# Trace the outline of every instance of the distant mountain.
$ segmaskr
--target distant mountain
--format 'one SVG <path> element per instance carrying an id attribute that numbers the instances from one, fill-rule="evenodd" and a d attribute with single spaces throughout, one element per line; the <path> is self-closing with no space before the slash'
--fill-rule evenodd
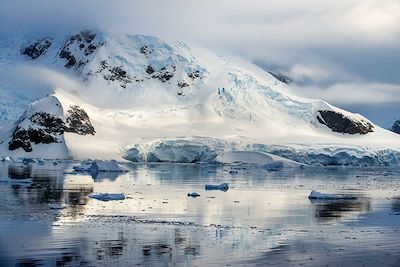
<path id="1" fill-rule="evenodd" d="M 278 73 L 270 71 L 268 72 L 278 80 L 286 84 L 289 84 L 293 82 L 293 79 L 285 75 Z"/>
<path id="2" fill-rule="evenodd" d="M 254 65 L 239 59 L 215 55 L 211 52 L 179 42 L 166 42 L 155 37 L 139 35 L 123 35 L 85 30 L 62 38 L 49 36 L 4 40 L 0 40 L 0 71 L 18 65 L 50 69 L 65 77 L 74 77 L 81 85 L 73 89 L 63 88 L 63 84 L 54 87 L 54 92 L 47 96 L 33 95 L 30 99 L 43 98 L 27 107 L 27 96 L 16 95 L 18 88 L 0 86 L 0 90 L 8 101 L 0 102 L 0 108 L 6 116 L 14 106 L 20 113 L 20 118 L 15 120 L 16 115 L 3 117 L 3 128 L 1 136 L 0 155 L 19 157 L 64 158 L 88 158 L 121 159 L 127 149 L 138 143 L 142 149 L 155 140 L 170 140 L 186 139 L 181 148 L 187 147 L 187 141 L 196 136 L 195 140 L 207 146 L 205 140 L 229 140 L 231 145 L 221 145 L 227 149 L 258 149 L 256 144 L 269 145 L 282 145 L 291 149 L 296 146 L 289 144 L 307 144 L 310 148 L 319 146 L 312 153 L 324 153 L 323 149 L 337 143 L 349 157 L 348 146 L 359 146 L 358 156 L 378 151 L 383 139 L 387 144 L 386 148 L 400 147 L 400 142 L 393 134 L 375 125 L 366 118 L 335 107 L 321 100 L 304 99 L 290 94 L 287 87 L 288 77 L 266 72 Z M 180 149 L 175 147 L 163 152 L 167 157 Z M 12 84 L 14 76 L 4 84 Z"/>
<path id="3" fill-rule="evenodd" d="M 398 121 L 395 121 L 391 128 L 391 131 L 396 132 L 394 133 L 400 134 L 400 120 L 396 120 Z"/>

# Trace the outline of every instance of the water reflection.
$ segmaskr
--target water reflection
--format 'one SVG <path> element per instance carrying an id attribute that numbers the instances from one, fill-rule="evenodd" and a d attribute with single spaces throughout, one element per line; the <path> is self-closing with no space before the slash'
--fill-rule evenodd
<path id="1" fill-rule="evenodd" d="M 310 201 L 314 206 L 314 215 L 318 220 L 323 221 L 328 221 L 350 216 L 355 214 L 357 215 L 362 213 L 366 213 L 371 211 L 371 206 L 370 199 L 366 197 L 358 197 L 357 199 L 351 200 L 330 200 L 314 199 L 310 199 Z"/>
<path id="2" fill-rule="evenodd" d="M 400 198 L 391 198 L 385 202 L 382 194 L 395 194 L 399 188 L 398 171 L 384 172 L 380 170 L 367 169 L 357 170 L 346 168 L 305 169 L 300 171 L 288 170 L 277 172 L 268 172 L 243 166 L 232 176 L 229 166 L 202 165 L 128 164 L 132 172 L 125 174 L 109 173 L 70 175 L 71 162 L 61 163 L 55 166 L 50 161 L 43 164 L 0 163 L 0 174 L 13 179 L 32 179 L 32 183 L 24 185 L 0 184 L 0 266 L 49 266 L 106 265 L 121 266 L 134 264 L 152 266 L 191 265 L 207 266 L 214 265 L 219 266 L 227 262 L 252 265 L 269 262 L 279 264 L 298 256 L 297 263 L 307 263 L 324 249 L 333 255 L 339 255 L 340 251 L 335 244 L 337 240 L 348 250 L 356 251 L 353 241 L 364 237 L 364 234 L 348 237 L 358 231 L 370 231 L 364 223 L 343 225 L 341 229 L 332 222 L 359 220 L 360 214 L 372 214 L 378 210 L 380 219 L 374 226 L 390 232 L 391 236 L 385 235 L 385 241 L 378 235 L 373 235 L 376 239 L 364 241 L 378 252 L 391 249 L 393 257 L 399 255 L 399 250 L 390 246 L 400 237 L 397 224 L 385 224 L 386 216 L 400 212 Z M 309 201 L 307 197 L 311 188 L 342 190 L 356 189 L 359 198 L 355 200 L 327 201 Z M 94 192 L 123 193 L 128 197 L 123 201 L 100 202 L 87 197 Z M 204 185 L 228 183 L 230 188 L 227 192 L 205 190 Z M 195 199 L 187 197 L 187 192 L 199 192 L 201 197 Z M 380 198 L 379 206 L 373 205 L 376 198 Z M 374 246 L 384 241 L 386 245 Z M 367 246 L 362 253 L 371 249 Z M 301 253 L 307 247 L 308 253 Z M 324 263 L 323 258 L 316 265 Z"/>

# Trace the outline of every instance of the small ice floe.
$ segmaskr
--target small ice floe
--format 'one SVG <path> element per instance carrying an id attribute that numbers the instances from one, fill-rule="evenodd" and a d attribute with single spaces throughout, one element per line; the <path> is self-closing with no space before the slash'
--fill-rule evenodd
<path id="1" fill-rule="evenodd" d="M 348 200 L 357 199 L 357 197 L 353 196 L 353 195 L 337 194 L 331 194 L 321 193 L 317 191 L 314 190 L 313 189 L 308 197 L 310 199 L 316 199 L 335 200 Z"/>
<path id="2" fill-rule="evenodd" d="M 2 158 L 3 163 L 4 162 L 9 162 L 13 160 L 11 158 L 7 156 L 7 157 Z"/>
<path id="3" fill-rule="evenodd" d="M 31 163 L 34 163 L 36 161 L 33 159 L 27 158 L 23 158 L 22 161 L 23 164 L 27 165 Z"/>
<path id="4" fill-rule="evenodd" d="M 232 174 L 238 174 L 238 171 L 236 170 L 230 170 L 229 173 Z"/>
<path id="5" fill-rule="evenodd" d="M 95 160 L 93 161 L 82 161 L 80 165 L 76 166 L 73 167 L 73 170 L 77 172 L 127 172 L 130 170 L 120 164 L 118 164 L 118 162 L 114 160 L 108 161 Z"/>
<path id="6" fill-rule="evenodd" d="M 123 200 L 126 198 L 124 194 L 122 193 L 94 193 L 88 196 L 91 198 L 96 199 L 102 201 L 122 200 Z"/>
<path id="7" fill-rule="evenodd" d="M 194 192 L 186 194 L 190 197 L 191 197 L 195 198 L 200 196 L 198 193 Z"/>
<path id="8" fill-rule="evenodd" d="M 205 190 L 218 190 L 226 192 L 229 188 L 229 187 L 228 183 L 223 183 L 219 185 L 212 185 L 206 184 L 205 186 Z"/>
<path id="9" fill-rule="evenodd" d="M 48 205 L 49 209 L 56 210 L 64 209 L 67 207 L 60 204 L 54 203 L 49 203 Z"/>
<path id="10" fill-rule="evenodd" d="M 5 178 L 0 178 L 0 183 L 6 183 L 18 185 L 24 185 L 31 184 L 32 182 L 32 180 L 28 178 L 26 179 L 12 179 L 7 177 Z"/>

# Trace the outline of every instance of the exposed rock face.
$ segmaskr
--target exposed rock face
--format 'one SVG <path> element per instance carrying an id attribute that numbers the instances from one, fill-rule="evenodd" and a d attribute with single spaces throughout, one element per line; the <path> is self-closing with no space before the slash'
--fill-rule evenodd
<path id="1" fill-rule="evenodd" d="M 50 38 L 44 38 L 39 40 L 27 47 L 23 49 L 22 49 L 21 53 L 28 56 L 32 59 L 35 59 L 46 53 L 48 49 L 51 45 L 52 43 L 52 39 Z"/>
<path id="2" fill-rule="evenodd" d="M 68 114 L 65 122 L 60 118 L 55 117 L 54 115 L 44 112 L 37 112 L 27 118 L 23 118 L 20 122 L 26 120 L 30 121 L 29 126 L 25 128 L 18 126 L 17 125 L 13 132 L 9 144 L 9 150 L 14 150 L 20 148 L 24 149 L 27 152 L 32 152 L 32 143 L 37 144 L 48 144 L 61 142 L 64 132 L 72 132 L 81 135 L 85 135 L 89 134 L 94 135 L 95 131 L 86 112 L 78 106 L 71 106 L 67 112 Z"/>
<path id="3" fill-rule="evenodd" d="M 178 87 L 180 88 L 189 87 L 190 86 L 185 80 L 181 80 L 183 81 L 178 82 Z"/>
<path id="4" fill-rule="evenodd" d="M 172 65 L 168 65 L 165 67 L 161 68 L 161 70 L 157 72 L 154 71 L 151 73 L 148 74 L 154 74 L 150 77 L 154 79 L 158 79 L 163 83 L 168 81 L 173 77 L 176 70 L 176 66 Z M 153 69 L 150 65 L 149 67 Z M 148 73 L 147 71 L 149 68 L 145 71 Z"/>
<path id="5" fill-rule="evenodd" d="M 288 84 L 290 84 L 293 80 L 289 77 L 285 75 L 276 73 L 270 71 L 268 72 L 278 80 L 283 83 Z"/>
<path id="6" fill-rule="evenodd" d="M 357 120 L 346 116 L 340 113 L 334 111 L 328 110 L 320 110 L 318 112 L 317 119 L 321 124 L 325 125 L 329 128 L 334 132 L 346 134 L 366 134 L 373 131 L 373 126 L 369 122 L 362 120 Z"/>
<path id="7" fill-rule="evenodd" d="M 38 112 L 34 114 L 28 119 L 32 122 L 32 123 L 42 127 L 47 133 L 55 133 L 60 134 L 64 132 L 64 123 L 62 119 L 58 118 L 57 118 L 51 114 L 42 112 Z"/>
<path id="8" fill-rule="evenodd" d="M 73 36 L 68 39 L 64 44 L 58 54 L 58 57 L 66 60 L 65 67 L 68 68 L 73 68 L 77 69 L 81 68 L 86 65 L 90 61 L 86 57 L 92 54 L 99 48 L 102 44 L 95 41 L 96 34 L 91 31 L 81 31 L 80 33 Z"/>
<path id="9" fill-rule="evenodd" d="M 391 128 L 391 131 L 396 133 L 399 134 L 400 134 L 400 120 L 397 120 L 397 122 L 396 120 Z"/>
<path id="10" fill-rule="evenodd" d="M 75 106 L 71 106 L 69 110 L 68 111 L 68 115 L 66 119 L 66 125 L 65 130 L 68 132 L 72 132 L 76 133 L 80 135 L 85 135 L 89 134 L 94 135 L 95 131 L 93 125 L 92 125 L 88 115 L 83 109 L 76 105 Z"/>
<path id="11" fill-rule="evenodd" d="M 147 66 L 146 73 L 149 74 L 153 74 L 155 72 L 153 68 L 151 66 Z"/>
<path id="12" fill-rule="evenodd" d="M 124 70 L 122 66 L 110 66 L 110 65 L 106 60 L 102 60 L 100 63 L 100 68 L 95 72 L 103 74 L 103 78 L 108 81 L 115 81 L 119 82 L 119 83 L 122 88 L 126 88 L 127 84 L 132 83 L 132 80 L 125 70 Z M 93 74 L 89 74 L 87 75 L 91 75 Z"/>
<path id="13" fill-rule="evenodd" d="M 148 55 L 152 53 L 152 50 L 146 45 L 142 46 L 140 49 L 140 53 L 145 54 L 143 55 Z"/>
<path id="14" fill-rule="evenodd" d="M 200 72 L 201 71 L 198 70 L 188 73 L 188 77 L 192 79 L 196 79 L 200 77 Z"/>

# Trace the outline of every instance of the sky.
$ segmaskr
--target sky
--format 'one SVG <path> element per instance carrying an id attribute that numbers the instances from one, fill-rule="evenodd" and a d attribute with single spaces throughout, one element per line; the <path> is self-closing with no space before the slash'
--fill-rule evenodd
<path id="1" fill-rule="evenodd" d="M 234 54 L 249 60 L 266 69 L 287 75 L 293 79 L 291 90 L 296 94 L 307 97 L 323 99 L 333 104 L 351 111 L 360 113 L 387 128 L 394 119 L 400 119 L 400 0 L 339 0 L 331 1 L 309 0 L 206 0 L 200 1 L 178 0 L 148 0 L 144 1 L 132 0 L 116 0 L 112 1 L 98 0 L 71 0 L 67 1 L 55 0 L 0 0 L 0 37 L 19 34 L 28 34 L 33 32 L 51 34 L 63 33 L 87 28 L 128 33 L 154 35 L 159 37 L 179 40 L 203 46 L 220 53 Z"/>

